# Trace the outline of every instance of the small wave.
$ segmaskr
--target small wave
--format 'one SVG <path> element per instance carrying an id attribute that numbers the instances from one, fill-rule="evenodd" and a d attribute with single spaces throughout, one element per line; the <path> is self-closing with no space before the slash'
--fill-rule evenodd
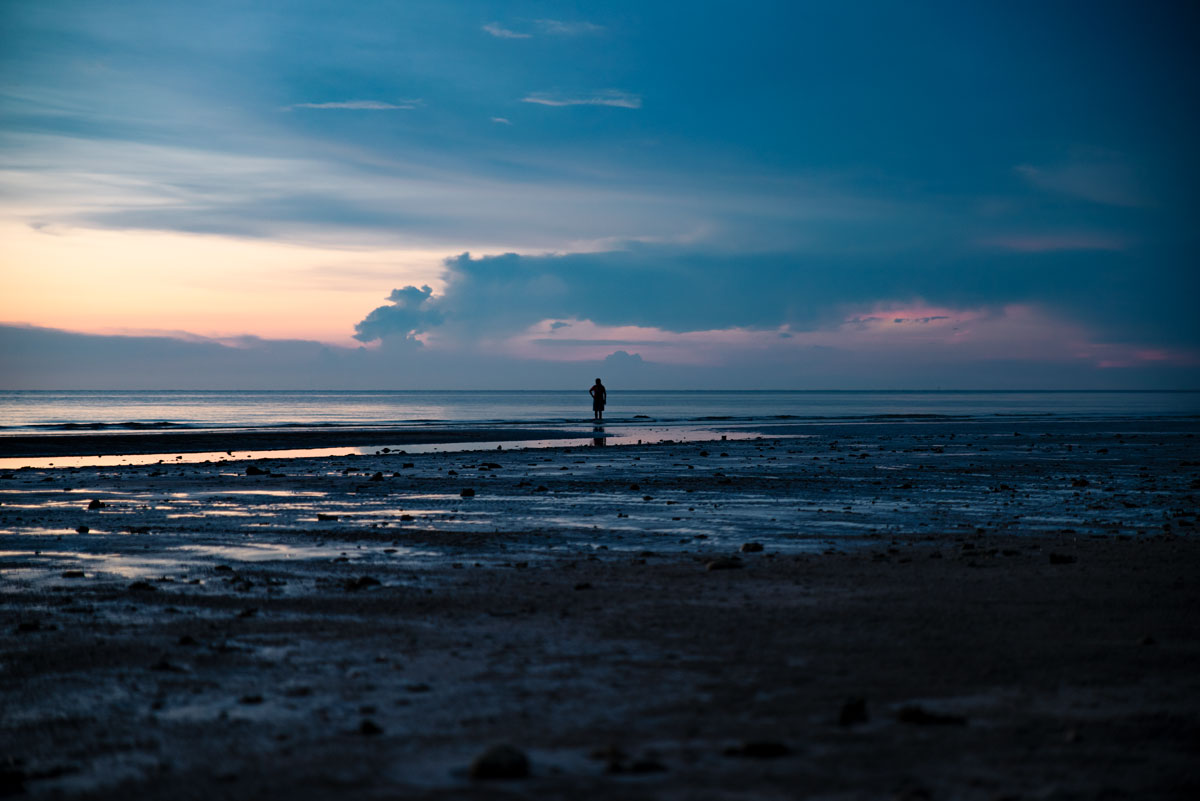
<path id="1" fill-rule="evenodd" d="M 151 422 L 128 421 L 113 423 L 89 422 L 77 422 L 46 424 L 35 424 L 28 427 L 43 430 L 66 431 L 136 430 L 154 430 L 185 429 L 194 428 L 195 426 L 188 424 L 165 421 Z"/>

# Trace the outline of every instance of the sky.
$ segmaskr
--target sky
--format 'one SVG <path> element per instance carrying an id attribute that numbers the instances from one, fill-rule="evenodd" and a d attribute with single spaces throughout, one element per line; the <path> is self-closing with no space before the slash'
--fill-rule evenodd
<path id="1" fill-rule="evenodd" d="M 445 2 L 0 1 L 0 388 L 559 388 L 590 384 L 596 375 L 624 387 L 850 389 L 1199 388 L 1200 210 L 1200 51 L 1192 45 L 1200 11 L 1194 3 L 1074 2 Z"/>

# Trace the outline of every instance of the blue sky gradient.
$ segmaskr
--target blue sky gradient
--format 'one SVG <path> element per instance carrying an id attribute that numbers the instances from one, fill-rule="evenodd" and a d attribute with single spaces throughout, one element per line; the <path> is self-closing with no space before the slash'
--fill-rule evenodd
<path id="1" fill-rule="evenodd" d="M 227 291 L 261 293 L 261 310 L 190 334 L 211 340 L 217 362 L 233 336 L 323 341 L 301 352 L 368 366 L 419 358 L 421 386 L 461 386 L 456 368 L 487 382 L 500 379 L 470 365 L 499 363 L 534 382 L 552 382 L 556 370 L 593 371 L 612 352 L 627 351 L 636 370 L 657 369 L 664 386 L 775 386 L 783 375 L 798 388 L 970 384 L 1096 386 L 1200 386 L 1200 327 L 1197 322 L 1200 199 L 1197 5 L 1090 2 L 655 3 L 483 2 L 53 2 L 0 4 L 0 213 L 33 244 L 3 255 L 2 283 L 35 269 L 38 238 L 118 233 L 133 245 L 160 234 L 358 254 L 372 263 L 322 265 L 324 292 L 359 293 L 319 328 L 311 311 L 289 313 L 282 294 L 310 276 L 276 271 Z M 50 287 L 0 308 L 1 333 L 25 364 L 55 363 L 54 339 L 37 331 L 66 328 Z M 147 301 L 145 313 L 75 328 L 76 336 L 162 330 L 156 314 L 186 319 L 192 303 L 221 303 L 217 287 L 200 302 L 181 292 L 178 310 Z M 162 260 L 163 290 L 204 279 Z M 41 368 L 9 379 L 14 385 L 56 381 Z M 113 267 L 107 285 L 146 283 Z M 118 344 L 107 336 L 110 358 L 124 365 Z M 419 253 L 389 272 L 388 258 Z M 246 367 L 247 387 L 264 374 Z"/>

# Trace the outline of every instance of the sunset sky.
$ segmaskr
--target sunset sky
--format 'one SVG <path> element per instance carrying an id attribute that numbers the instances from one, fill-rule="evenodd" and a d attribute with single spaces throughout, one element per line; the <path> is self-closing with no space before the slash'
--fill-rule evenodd
<path id="1" fill-rule="evenodd" d="M 1196 7 L 1183 4 L 1016 2 L 210 2 L 0 2 L 0 388 L 156 387 L 571 387 L 602 372 L 629 386 L 763 388 L 1200 388 L 1200 230 L 1200 110 Z"/>

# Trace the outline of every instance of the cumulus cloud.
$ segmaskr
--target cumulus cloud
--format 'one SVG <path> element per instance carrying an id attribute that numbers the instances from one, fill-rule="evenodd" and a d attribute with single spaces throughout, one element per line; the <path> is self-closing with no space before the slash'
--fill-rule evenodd
<path id="1" fill-rule="evenodd" d="M 482 29 L 494 37 L 505 39 L 524 39 L 531 38 L 531 34 L 518 32 L 505 28 L 496 22 L 491 22 L 482 26 Z"/>
<path id="2" fill-rule="evenodd" d="M 372 111 L 395 110 L 411 110 L 416 108 L 422 101 L 418 99 L 413 99 L 393 103 L 371 100 L 359 100 L 316 103 L 297 103 L 285 108 L 289 109 L 344 110 L 363 110 Z"/>
<path id="3" fill-rule="evenodd" d="M 533 92 L 522 98 L 521 102 L 555 107 L 578 106 L 605 106 L 632 109 L 638 109 L 642 107 L 642 98 L 638 95 L 615 89 L 606 89 L 586 95 L 566 95 L 558 93 L 542 92 Z"/>
<path id="4" fill-rule="evenodd" d="M 416 335 L 441 321 L 440 315 L 429 303 L 432 290 L 429 286 L 416 287 L 407 286 L 392 291 L 388 298 L 390 305 L 378 307 L 355 326 L 354 338 L 364 342 L 368 342 L 387 337 L 399 337 L 407 341 L 418 342 Z"/>

